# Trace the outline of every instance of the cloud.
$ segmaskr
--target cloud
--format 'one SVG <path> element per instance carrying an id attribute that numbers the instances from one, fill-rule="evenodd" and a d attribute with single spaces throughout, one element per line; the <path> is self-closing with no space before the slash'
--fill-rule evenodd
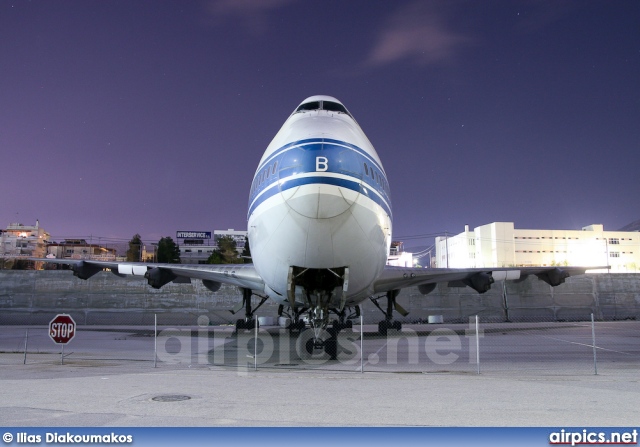
<path id="1" fill-rule="evenodd" d="M 269 15 L 272 11 L 283 7 L 298 0 L 212 0 L 208 5 L 208 11 L 215 17 L 224 19 L 231 18 L 239 20 L 247 30 L 254 34 L 262 34 L 267 31 L 269 23 Z"/>
<path id="2" fill-rule="evenodd" d="M 418 64 L 432 64 L 445 62 L 451 59 L 460 47 L 471 44 L 472 38 L 453 31 L 447 17 L 450 9 L 451 2 L 418 1 L 407 5 L 398 10 L 388 21 L 380 33 L 376 43 L 370 53 L 367 61 L 368 65 L 384 65 L 405 59 L 409 59 Z"/>

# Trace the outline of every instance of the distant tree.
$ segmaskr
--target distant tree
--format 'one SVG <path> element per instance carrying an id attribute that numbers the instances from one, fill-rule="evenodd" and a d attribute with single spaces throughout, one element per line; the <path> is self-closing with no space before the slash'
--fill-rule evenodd
<path id="1" fill-rule="evenodd" d="M 225 264 L 225 260 L 220 251 L 216 248 L 212 253 L 207 260 L 208 265 L 209 264 Z"/>
<path id="2" fill-rule="evenodd" d="M 129 242 L 129 247 L 126 253 L 126 260 L 129 262 L 139 262 L 141 259 L 141 249 L 142 243 L 140 234 L 135 234 Z"/>
<path id="3" fill-rule="evenodd" d="M 244 262 L 245 263 L 252 263 L 251 254 L 248 237 L 245 237 L 245 242 L 243 250 L 241 255 Z"/>
<path id="4" fill-rule="evenodd" d="M 240 257 L 236 249 L 236 241 L 230 236 L 222 236 L 217 239 L 217 247 L 209 258 L 207 262 L 211 264 L 235 264 L 244 263 L 243 258 Z"/>
<path id="5" fill-rule="evenodd" d="M 171 237 L 162 237 L 158 243 L 157 250 L 157 263 L 168 263 L 173 264 L 180 263 L 180 251 L 178 246 Z"/>

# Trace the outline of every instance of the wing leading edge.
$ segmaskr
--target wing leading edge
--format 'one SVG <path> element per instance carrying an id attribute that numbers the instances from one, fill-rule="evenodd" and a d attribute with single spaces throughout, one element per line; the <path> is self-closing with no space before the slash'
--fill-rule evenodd
<path id="1" fill-rule="evenodd" d="M 81 279 L 87 279 L 105 269 L 109 269 L 118 276 L 127 275 L 142 276 L 146 278 L 150 286 L 158 289 L 170 282 L 182 283 L 188 282 L 192 279 L 200 279 L 208 290 L 217 291 L 221 284 L 227 284 L 257 291 L 263 293 L 265 285 L 262 279 L 257 273 L 252 264 L 168 264 L 146 263 L 114 262 L 83 260 L 51 259 L 31 258 L 35 261 L 70 265 L 74 275 Z"/>
<path id="2" fill-rule="evenodd" d="M 379 294 L 414 286 L 418 287 L 421 293 L 426 294 L 434 290 L 437 283 L 447 282 L 450 287 L 463 287 L 468 286 L 480 293 L 487 292 L 495 281 L 503 280 L 524 281 L 530 274 L 552 286 L 557 286 L 565 282 L 567 277 L 585 274 L 587 270 L 606 269 L 610 266 L 578 267 L 556 267 L 484 268 L 461 269 L 457 268 L 436 268 L 432 269 L 386 266 L 379 278 L 373 284 L 373 294 Z M 220 288 L 221 284 L 227 284 L 263 293 L 266 285 L 252 264 L 172 264 L 113 262 L 81 260 L 30 258 L 34 261 L 70 265 L 74 275 L 81 279 L 87 279 L 105 269 L 109 269 L 118 276 L 128 275 L 143 276 L 151 287 L 158 289 L 171 282 L 179 283 L 190 282 L 190 279 L 200 279 L 208 289 L 215 292 Z"/>
<path id="3" fill-rule="evenodd" d="M 532 267 L 510 268 L 473 268 L 469 269 L 447 268 L 439 268 L 429 269 L 386 266 L 380 277 L 374 282 L 374 292 L 378 294 L 413 286 L 418 286 L 421 293 L 426 294 L 432 291 L 439 282 L 447 282 L 451 288 L 468 286 L 480 293 L 488 291 L 496 280 L 505 280 L 524 281 L 529 275 L 534 275 L 553 287 L 562 284 L 567 277 L 584 274 L 586 270 L 608 269 L 608 266 L 600 267 Z"/>

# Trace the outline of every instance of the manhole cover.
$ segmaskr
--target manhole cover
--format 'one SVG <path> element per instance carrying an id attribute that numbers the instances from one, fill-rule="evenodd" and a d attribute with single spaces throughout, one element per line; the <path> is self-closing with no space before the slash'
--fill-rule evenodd
<path id="1" fill-rule="evenodd" d="M 157 396 L 151 399 L 151 400 L 159 402 L 172 402 L 190 400 L 191 398 L 190 396 L 184 395 L 164 395 L 160 396 Z"/>

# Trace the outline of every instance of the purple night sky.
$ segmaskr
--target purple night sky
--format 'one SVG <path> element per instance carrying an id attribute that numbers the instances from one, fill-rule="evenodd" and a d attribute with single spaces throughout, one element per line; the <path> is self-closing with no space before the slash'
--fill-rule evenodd
<path id="1" fill-rule="evenodd" d="M 263 151 L 292 110 L 309 95 L 335 95 L 351 111 L 379 153 L 391 184 L 395 238 L 448 231 L 452 233 L 495 221 L 514 221 L 516 228 L 573 229 L 599 222 L 612 231 L 640 218 L 640 1 L 603 1 L 363 1 L 245 0 L 161 1 L 7 0 L 0 2 L 0 229 L 15 220 L 31 226 L 37 220 L 57 240 L 74 237 L 130 238 L 136 232 L 149 241 L 183 230 L 246 229 L 246 211 L 250 182 Z M 429 243 L 414 239 L 405 245 Z"/>

